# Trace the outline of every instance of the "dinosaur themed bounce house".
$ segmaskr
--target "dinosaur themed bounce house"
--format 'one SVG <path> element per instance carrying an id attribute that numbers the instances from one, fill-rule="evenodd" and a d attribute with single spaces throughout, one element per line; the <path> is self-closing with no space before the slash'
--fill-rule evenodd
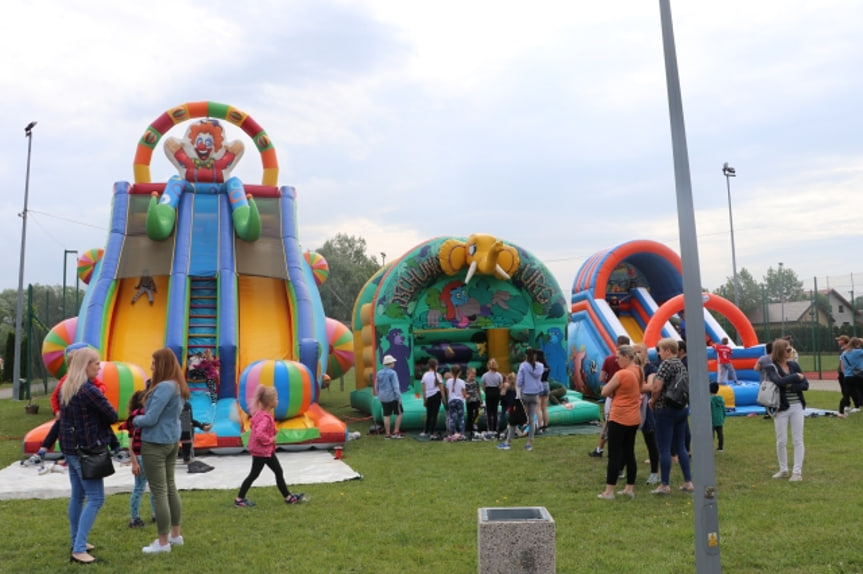
<path id="1" fill-rule="evenodd" d="M 429 358 L 437 358 L 442 371 L 454 365 L 477 368 L 478 379 L 486 369 L 487 360 L 495 358 L 502 374 L 516 369 L 525 349 L 531 347 L 542 350 L 550 368 L 549 379 L 566 385 L 568 377 L 565 335 L 569 318 L 565 297 L 557 282 L 544 265 L 526 250 L 489 235 L 475 234 L 467 238 L 437 238 L 422 243 L 379 270 L 366 284 L 358 295 L 353 312 L 353 324 L 357 388 L 351 395 L 351 405 L 381 421 L 381 405 L 372 393 L 371 384 L 386 354 L 396 358 L 395 368 L 401 387 L 404 411 L 402 429 L 422 429 L 425 422 L 420 379 Z M 550 424 L 562 425 L 599 420 L 598 405 L 582 400 L 581 393 L 569 390 L 561 404 L 549 407 Z M 444 415 L 441 409 L 437 427 L 444 427 Z"/>
<path id="2" fill-rule="evenodd" d="M 67 345 L 84 344 L 97 348 L 103 361 L 102 376 L 107 396 L 124 419 L 130 394 L 143 387 L 153 350 L 169 347 L 188 370 L 194 418 L 211 426 L 209 432 L 196 432 L 195 448 L 229 453 L 243 451 L 250 399 L 259 384 L 277 388 L 277 443 L 283 448 L 323 448 L 346 442 L 345 423 L 321 409 L 316 401 L 329 364 L 350 368 L 343 349 L 337 361 L 329 362 L 331 336 L 344 348 L 347 330 L 328 327 L 317 287 L 327 274 L 326 263 L 318 254 L 303 253 L 299 246 L 295 188 L 278 185 L 279 168 L 275 149 L 267 133 L 251 116 L 232 106 L 210 102 L 187 103 L 168 110 L 147 127 L 139 141 L 134 158 L 134 183 L 119 182 L 114 185 L 110 230 L 105 248 L 85 253 L 79 261 L 79 275 L 89 283 L 79 316 L 57 325 L 43 343 L 43 356 L 52 373 L 61 376 L 66 367 L 62 356 Z M 250 185 L 229 174 L 245 153 L 242 141 L 228 141 L 225 126 L 237 126 L 253 141 L 262 162 L 263 176 L 260 185 Z M 163 149 L 179 173 L 162 183 L 151 182 L 150 159 L 159 142 L 173 127 L 190 122 L 182 139 L 167 137 Z M 51 424 L 47 423 L 25 436 L 24 452 L 35 452 Z"/>

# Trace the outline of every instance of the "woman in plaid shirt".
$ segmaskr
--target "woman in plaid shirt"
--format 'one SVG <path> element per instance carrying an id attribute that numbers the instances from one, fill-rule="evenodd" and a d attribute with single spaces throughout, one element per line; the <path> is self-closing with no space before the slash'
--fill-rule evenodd
<path id="1" fill-rule="evenodd" d="M 78 446 L 91 447 L 110 444 L 113 431 L 110 425 L 118 420 L 117 413 L 100 390 L 92 383 L 100 369 L 99 355 L 94 349 L 86 348 L 75 352 L 71 357 L 68 376 L 60 394 L 60 424 L 59 433 L 60 447 L 68 463 L 71 492 L 68 508 L 72 551 L 70 561 L 88 564 L 97 560 L 88 552 L 94 548 L 86 541 L 98 513 L 105 500 L 103 479 L 86 479 L 82 478 L 80 461 L 76 450 Z"/>

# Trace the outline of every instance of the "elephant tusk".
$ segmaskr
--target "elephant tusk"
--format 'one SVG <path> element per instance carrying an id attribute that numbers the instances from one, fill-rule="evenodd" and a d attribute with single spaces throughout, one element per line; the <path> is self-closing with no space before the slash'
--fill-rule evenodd
<path id="1" fill-rule="evenodd" d="M 511 279 L 510 275 L 499 265 L 501 264 L 496 264 L 496 271 L 497 275 L 501 276 L 501 278 L 509 280 L 510 279 Z"/>
<path id="2" fill-rule="evenodd" d="M 466 275 L 464 282 L 465 284 L 469 284 L 469 283 L 476 271 L 477 267 L 477 262 L 473 261 L 470 266 Z"/>

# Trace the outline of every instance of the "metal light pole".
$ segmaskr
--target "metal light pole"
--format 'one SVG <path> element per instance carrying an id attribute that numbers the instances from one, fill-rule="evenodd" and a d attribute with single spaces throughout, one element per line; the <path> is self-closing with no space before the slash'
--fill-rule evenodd
<path id="1" fill-rule="evenodd" d="M 66 311 L 66 292 L 67 270 L 67 262 L 69 253 L 77 255 L 77 250 L 68 250 L 68 249 L 64 251 L 63 274 L 62 308 L 62 316 L 61 320 L 65 320 L 67 318 Z M 76 301 L 77 299 L 77 282 L 76 284 Z"/>
<path id="2" fill-rule="evenodd" d="M 381 263 L 381 267 L 385 266 L 386 253 L 384 252 L 380 252 L 381 258 L 382 258 Z"/>
<path id="3" fill-rule="evenodd" d="M 681 92 L 671 14 L 670 0 L 659 0 L 669 110 L 676 191 L 679 235 L 683 268 L 683 285 L 688 338 L 693 341 L 705 341 L 705 326 L 693 198 Z M 695 490 L 692 495 L 692 501 L 695 538 L 695 570 L 700 574 L 717 574 L 721 573 L 717 491 L 714 457 L 712 453 L 712 429 L 710 421 L 710 400 L 706 384 L 691 384 L 690 404 L 692 411 L 692 449 L 700 454 L 696 456 L 692 467 Z M 708 376 L 705 345 L 691 345 L 688 349 L 690 381 L 706 381 Z"/>
<path id="4" fill-rule="evenodd" d="M 781 336 L 784 337 L 785 335 L 785 316 L 784 307 L 785 299 L 784 295 L 783 272 L 783 262 L 779 262 L 779 273 L 778 271 L 779 279 L 780 298 L 781 304 Z"/>
<path id="5" fill-rule="evenodd" d="M 27 165 L 26 169 L 24 206 L 22 214 L 22 232 L 20 256 L 18 291 L 16 317 L 16 330 L 14 352 L 13 377 L 13 399 L 18 400 L 20 387 L 21 359 L 21 344 L 23 336 L 22 332 L 23 328 L 22 322 L 23 316 L 23 289 L 27 220 L 32 140 L 32 131 L 38 122 L 32 120 L 25 128 L 25 135 L 28 140 Z"/>
<path id="6" fill-rule="evenodd" d="M 736 170 L 725 162 L 723 166 L 723 173 L 726 178 L 729 216 L 731 244 L 733 275 L 734 302 L 736 307 L 740 308 L 739 295 L 738 278 L 737 273 L 736 256 L 733 221 L 732 207 L 730 189 L 730 177 L 736 177 Z"/>

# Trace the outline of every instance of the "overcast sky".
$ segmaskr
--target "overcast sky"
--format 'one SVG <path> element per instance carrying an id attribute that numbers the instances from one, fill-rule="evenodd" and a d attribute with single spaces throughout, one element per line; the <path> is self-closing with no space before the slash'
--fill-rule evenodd
<path id="1" fill-rule="evenodd" d="M 182 103 L 205 100 L 230 104 L 250 114 L 267 130 L 278 151 L 281 184 L 297 187 L 300 241 L 312 250 L 340 231 L 366 238 L 370 254 L 390 260 L 432 237 L 491 233 L 528 250 L 548 264 L 567 294 L 582 262 L 593 253 L 635 238 L 654 239 L 679 250 L 675 189 L 658 2 L 639 0 L 611 2 L 332 1 L 240 2 L 14 0 L 6 4 L 0 30 L 0 106 L 0 241 L 0 289 L 17 288 L 27 151 L 24 125 L 37 119 L 33 134 L 25 283 L 61 284 L 64 249 L 86 250 L 106 243 L 113 182 L 133 180 L 133 155 L 143 130 L 164 111 Z M 863 4 L 857 0 L 672 2 L 696 214 L 702 285 L 712 290 L 733 274 L 724 164 L 727 160 L 739 173 L 731 185 L 738 270 L 745 266 L 758 281 L 781 261 L 811 287 L 813 277 L 847 291 L 852 280 L 863 282 L 861 198 L 863 187 Z M 231 125 L 227 136 L 246 142 L 246 154 L 233 175 L 260 184 L 262 167 L 252 141 Z M 175 173 L 159 145 L 152 163 L 153 181 L 165 181 Z M 180 138 L 189 124 L 181 124 L 168 134 Z M 70 255 L 69 284 L 75 284 Z"/>

